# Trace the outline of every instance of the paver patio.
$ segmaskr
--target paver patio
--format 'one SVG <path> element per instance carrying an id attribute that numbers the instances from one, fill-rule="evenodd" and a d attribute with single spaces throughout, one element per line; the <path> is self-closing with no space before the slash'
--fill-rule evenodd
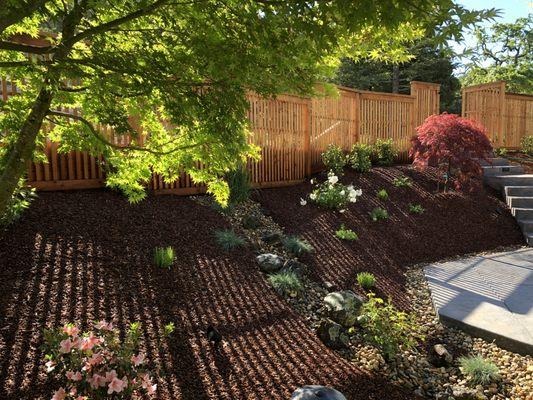
<path id="1" fill-rule="evenodd" d="M 478 256 L 447 262 L 431 264 L 425 268 L 425 274 L 429 284 L 434 305 L 442 321 L 450 325 L 454 325 L 482 337 L 495 340 L 501 346 L 520 353 L 533 354 L 533 249 L 518 249 L 520 250 Z"/>

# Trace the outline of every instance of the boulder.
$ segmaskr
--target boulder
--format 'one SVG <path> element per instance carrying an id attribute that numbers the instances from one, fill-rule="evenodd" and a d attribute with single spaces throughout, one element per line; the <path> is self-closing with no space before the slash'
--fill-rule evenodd
<path id="1" fill-rule="evenodd" d="M 323 301 L 326 313 L 329 318 L 345 327 L 350 327 L 355 325 L 359 310 L 364 301 L 365 300 L 349 290 L 332 292 L 325 297 Z"/>
<path id="2" fill-rule="evenodd" d="M 332 388 L 323 386 L 315 385 L 307 385 L 297 389 L 292 395 L 290 399 L 293 400 L 346 400 L 346 398 L 343 394 L 336 390 Z"/>
<path id="3" fill-rule="evenodd" d="M 272 245 L 281 243 L 283 237 L 281 233 L 275 232 L 267 232 L 263 234 L 261 238 L 263 242 L 267 244 L 271 244 Z"/>
<path id="4" fill-rule="evenodd" d="M 278 255 L 270 253 L 265 253 L 257 256 L 256 258 L 260 268 L 263 272 L 267 273 L 271 273 L 279 271 L 283 267 L 285 262 L 284 258 Z"/>
<path id="5" fill-rule="evenodd" d="M 341 325 L 329 319 L 322 319 L 317 328 L 316 332 L 321 341 L 327 346 L 334 349 L 340 349 L 346 347 L 349 341 L 348 336 L 345 331 Z"/>
<path id="6" fill-rule="evenodd" d="M 429 360 L 434 366 L 439 367 L 446 367 L 450 365 L 453 361 L 453 357 L 443 344 L 436 344 L 430 349 L 429 356 Z"/>

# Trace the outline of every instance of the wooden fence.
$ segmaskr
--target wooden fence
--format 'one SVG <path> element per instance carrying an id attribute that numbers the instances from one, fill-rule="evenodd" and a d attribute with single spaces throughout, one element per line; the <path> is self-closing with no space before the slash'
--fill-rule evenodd
<path id="1" fill-rule="evenodd" d="M 505 92 L 505 81 L 491 83 L 472 86 L 462 89 L 462 116 L 476 120 L 484 125 L 495 147 L 518 148 L 523 137 L 533 135 L 533 96 Z"/>
<path id="2" fill-rule="evenodd" d="M 263 98 L 253 94 L 249 95 L 250 106 L 248 114 L 253 133 L 252 142 L 261 147 L 261 160 L 247 163 L 253 185 L 257 187 L 275 187 L 299 182 L 321 167 L 320 155 L 330 143 L 335 143 L 348 152 L 356 142 L 372 144 L 379 138 L 392 138 L 400 151 L 400 159 L 406 160 L 411 138 L 415 133 L 415 127 L 430 115 L 439 112 L 439 85 L 420 82 L 411 82 L 411 95 L 382 93 L 339 88 L 338 96 L 328 97 L 305 98 L 289 95 L 282 95 L 275 98 Z M 74 151 L 64 154 L 58 153 L 58 144 L 48 141 L 43 149 L 48 162 L 32 162 L 28 167 L 28 182 L 39 190 L 60 190 L 103 187 L 105 178 L 101 157 L 95 157 L 86 152 Z M 149 187 L 158 193 L 195 194 L 205 191 L 204 185 L 194 183 L 187 174 L 183 173 L 178 181 L 170 183 L 163 182 L 160 176 L 154 175 L 149 183 Z M 1 95 L 4 100 L 18 91 L 11 86 L 8 79 L 1 79 Z M 123 137 L 114 137 L 113 132 L 101 126 L 108 137 L 117 142 L 128 139 Z M 73 113 L 77 110 L 63 110 Z"/>

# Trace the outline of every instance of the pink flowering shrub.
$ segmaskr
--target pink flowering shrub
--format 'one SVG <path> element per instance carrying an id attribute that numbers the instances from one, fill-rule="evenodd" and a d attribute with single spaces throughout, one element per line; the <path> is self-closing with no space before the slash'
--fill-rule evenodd
<path id="1" fill-rule="evenodd" d="M 46 353 L 46 371 L 55 375 L 62 385 L 53 395 L 52 400 L 68 400 L 128 399 L 144 393 L 151 394 L 155 393 L 157 385 L 152 383 L 152 379 L 145 365 L 145 356 L 138 351 L 140 336 L 140 327 L 138 323 L 131 324 L 124 341 L 120 341 L 117 330 L 114 329 L 112 323 L 102 321 L 95 324 L 95 331 L 80 332 L 79 328 L 72 324 L 68 324 L 60 329 L 44 331 L 45 343 L 42 348 Z"/>

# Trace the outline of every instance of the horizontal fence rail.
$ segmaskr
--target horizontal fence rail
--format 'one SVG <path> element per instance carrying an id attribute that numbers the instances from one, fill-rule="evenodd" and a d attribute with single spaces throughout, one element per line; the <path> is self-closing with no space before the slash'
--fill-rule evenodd
<path id="1" fill-rule="evenodd" d="M 506 92 L 505 81 L 491 83 L 472 86 L 462 89 L 462 115 L 481 123 L 486 128 L 488 136 L 496 147 L 519 148 L 521 140 L 526 136 L 533 135 L 533 96 Z"/>
<path id="2" fill-rule="evenodd" d="M 251 160 L 247 163 L 253 187 L 272 187 L 289 185 L 301 181 L 313 172 L 321 169 L 321 153 L 331 144 L 335 144 L 348 152 L 355 143 L 373 144 L 378 138 L 392 138 L 400 151 L 400 160 L 406 160 L 411 138 L 415 133 L 415 127 L 427 117 L 439 112 L 439 91 L 440 85 L 420 82 L 411 82 L 411 95 L 383 93 L 356 90 L 339 87 L 338 96 L 307 98 L 290 95 L 281 95 L 274 98 L 264 98 L 252 93 L 248 97 L 250 106 L 248 114 L 253 134 L 250 140 L 262 149 L 260 161 Z M 40 190 L 62 190 L 105 187 L 105 176 L 102 157 L 79 151 L 72 151 L 64 154 L 59 152 L 59 144 L 47 141 L 43 150 L 47 162 L 33 162 L 28 164 L 28 183 Z M 195 183 L 183 170 L 178 180 L 170 183 L 163 181 L 162 177 L 154 174 L 148 184 L 149 188 L 157 193 L 171 193 L 187 195 L 205 192 L 205 185 Z M 1 80 L 0 97 L 5 100 L 19 91 L 6 77 Z M 126 145 L 128 140 L 127 136 L 115 136 L 110 127 L 100 126 L 100 130 L 114 143 Z M 61 110 L 73 114 L 78 110 Z"/>

